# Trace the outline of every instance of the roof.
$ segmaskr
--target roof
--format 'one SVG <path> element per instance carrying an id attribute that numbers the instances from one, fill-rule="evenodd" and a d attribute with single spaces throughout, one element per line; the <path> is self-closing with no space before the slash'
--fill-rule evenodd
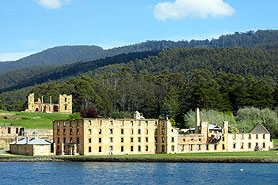
<path id="1" fill-rule="evenodd" d="M 218 126 L 213 124 L 209 124 L 209 130 L 222 130 L 222 128 Z"/>
<path id="2" fill-rule="evenodd" d="M 37 137 L 33 138 L 29 138 L 28 140 L 29 140 L 28 144 L 33 145 L 50 145 L 51 143 L 51 142 L 44 139 L 41 139 Z M 23 139 L 19 139 L 18 142 L 19 143 L 13 142 L 10 144 L 27 144 L 26 141 L 27 141 L 26 138 L 21 138 Z"/>
<path id="3" fill-rule="evenodd" d="M 261 123 L 257 123 L 257 125 L 252 129 L 250 133 L 253 134 L 269 134 L 269 132 Z"/>

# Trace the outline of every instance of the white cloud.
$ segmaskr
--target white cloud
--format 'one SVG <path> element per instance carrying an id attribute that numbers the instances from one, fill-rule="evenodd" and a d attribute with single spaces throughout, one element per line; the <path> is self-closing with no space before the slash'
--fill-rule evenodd
<path id="1" fill-rule="evenodd" d="M 13 53 L 6 53 L 0 54 L 0 60 L 1 62 L 8 61 L 14 61 L 30 55 L 35 53 L 37 52 L 17 52 Z"/>
<path id="2" fill-rule="evenodd" d="M 41 6 L 47 9 L 57 9 L 61 8 L 62 5 L 70 3 L 70 0 L 39 0 L 38 3 Z"/>
<path id="3" fill-rule="evenodd" d="M 236 10 L 232 7 L 227 3 L 226 3 L 222 0 L 175 0 L 175 2 L 161 2 L 156 5 L 154 11 L 154 16 L 156 19 L 163 20 L 170 18 L 175 19 L 180 19 L 188 17 L 195 18 L 205 18 L 209 17 L 216 18 L 222 18 L 226 16 L 231 16 L 235 11 Z"/>

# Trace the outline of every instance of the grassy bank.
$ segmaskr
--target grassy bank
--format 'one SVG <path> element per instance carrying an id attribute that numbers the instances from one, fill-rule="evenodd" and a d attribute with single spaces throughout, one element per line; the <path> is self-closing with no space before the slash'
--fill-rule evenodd
<path id="1" fill-rule="evenodd" d="M 20 112 L 16 112 L 0 111 L 0 113 L 15 113 L 15 115 L 11 115 L 5 116 L 0 115 L 0 126 L 14 124 L 12 125 L 18 126 L 22 126 L 25 128 L 35 128 L 33 129 L 42 128 L 52 128 L 52 121 L 54 120 L 65 119 L 69 119 L 69 114 L 48 113 L 34 113 Z M 8 117 L 10 119 L 5 119 L 4 117 Z"/>

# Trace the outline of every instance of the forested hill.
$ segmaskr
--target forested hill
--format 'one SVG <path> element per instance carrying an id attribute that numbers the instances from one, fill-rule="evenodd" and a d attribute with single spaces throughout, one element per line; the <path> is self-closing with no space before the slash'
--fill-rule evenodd
<path id="1" fill-rule="evenodd" d="M 137 44 L 120 47 L 104 50 L 103 48 L 96 46 L 63 46 L 51 48 L 46 50 L 21 59 L 16 61 L 6 62 L 0 62 L 0 73 L 5 72 L 12 70 L 31 66 L 44 65 L 50 65 L 57 64 L 55 65 L 65 64 L 84 61 L 92 61 L 106 57 L 110 57 L 125 53 L 137 52 L 154 50 L 158 50 L 178 47 L 182 48 L 187 47 L 235 47 L 249 48 L 257 45 L 273 43 L 278 42 L 278 30 L 259 30 L 255 32 L 251 31 L 244 33 L 237 33 L 220 36 L 218 39 L 207 40 L 203 40 L 179 41 L 176 42 L 172 41 L 149 41 Z"/>
<path id="2" fill-rule="evenodd" d="M 252 75 L 257 78 L 264 79 L 272 83 L 278 83 L 278 77 L 277 73 L 278 69 L 278 49 L 243 48 L 174 48 L 160 51 L 152 51 L 135 53 L 123 54 L 108 58 L 90 62 L 85 62 L 69 64 L 55 67 L 45 67 L 21 69 L 1 74 L 0 77 L 0 92 L 5 92 L 22 88 L 36 84 L 40 84 L 52 80 L 61 80 L 73 76 L 78 76 L 90 72 L 92 76 L 109 72 L 112 73 L 119 72 L 123 69 L 129 67 L 134 73 L 157 74 L 161 74 L 165 71 L 172 72 L 170 73 L 182 72 L 186 73 L 196 69 L 206 69 L 215 74 L 219 72 L 238 74 L 245 76 Z"/>

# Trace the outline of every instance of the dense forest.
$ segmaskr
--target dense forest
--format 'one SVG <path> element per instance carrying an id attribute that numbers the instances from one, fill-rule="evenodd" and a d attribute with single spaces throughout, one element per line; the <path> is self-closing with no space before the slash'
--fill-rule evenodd
<path id="1" fill-rule="evenodd" d="M 218 39 L 206 40 L 176 41 L 147 41 L 142 43 L 109 49 L 106 50 L 100 47 L 96 46 L 62 46 L 51 48 L 16 61 L 0 62 L 0 73 L 5 72 L 12 70 L 34 66 L 42 66 L 57 65 L 66 64 L 84 61 L 93 61 L 98 59 L 102 59 L 106 57 L 110 57 L 125 53 L 137 52 L 166 49 L 170 48 L 199 47 L 215 48 L 216 47 L 237 47 L 248 48 L 264 44 L 274 43 L 278 42 L 278 30 L 259 30 L 255 32 L 251 31 L 245 33 L 241 33 L 235 32 L 234 34 L 222 35 Z"/>
<path id="2" fill-rule="evenodd" d="M 275 120 L 269 121 L 274 124 L 264 123 L 265 115 L 277 115 L 278 105 L 278 36 L 277 31 L 259 31 L 255 32 L 239 33 L 222 36 L 218 39 L 209 41 L 183 41 L 179 42 L 163 41 L 149 41 L 144 43 L 147 51 L 137 52 L 130 52 L 129 47 L 113 48 L 126 51 L 122 54 L 108 57 L 91 61 L 60 65 L 29 67 L 0 74 L 0 109 L 15 110 L 23 111 L 26 107 L 27 95 L 33 91 L 37 97 L 44 96 L 45 102 L 49 101 L 49 97 L 52 96 L 53 102 L 57 101 L 58 94 L 72 94 L 74 112 L 91 109 L 96 111 L 100 115 L 106 117 L 130 117 L 134 111 L 138 110 L 147 118 L 156 118 L 160 115 L 169 115 L 173 124 L 178 127 L 190 127 L 190 114 L 197 106 L 203 111 L 212 110 L 218 114 L 223 114 L 236 121 L 231 121 L 235 131 L 248 132 L 255 123 L 261 122 L 270 130 L 274 136 L 278 138 L 278 128 Z M 240 119 L 249 112 L 259 115 L 261 119 L 254 119 L 251 124 L 246 124 Z M 141 44 L 131 46 L 140 50 Z M 151 52 L 146 48 L 154 48 Z M 249 111 L 245 109 L 251 107 Z"/>

